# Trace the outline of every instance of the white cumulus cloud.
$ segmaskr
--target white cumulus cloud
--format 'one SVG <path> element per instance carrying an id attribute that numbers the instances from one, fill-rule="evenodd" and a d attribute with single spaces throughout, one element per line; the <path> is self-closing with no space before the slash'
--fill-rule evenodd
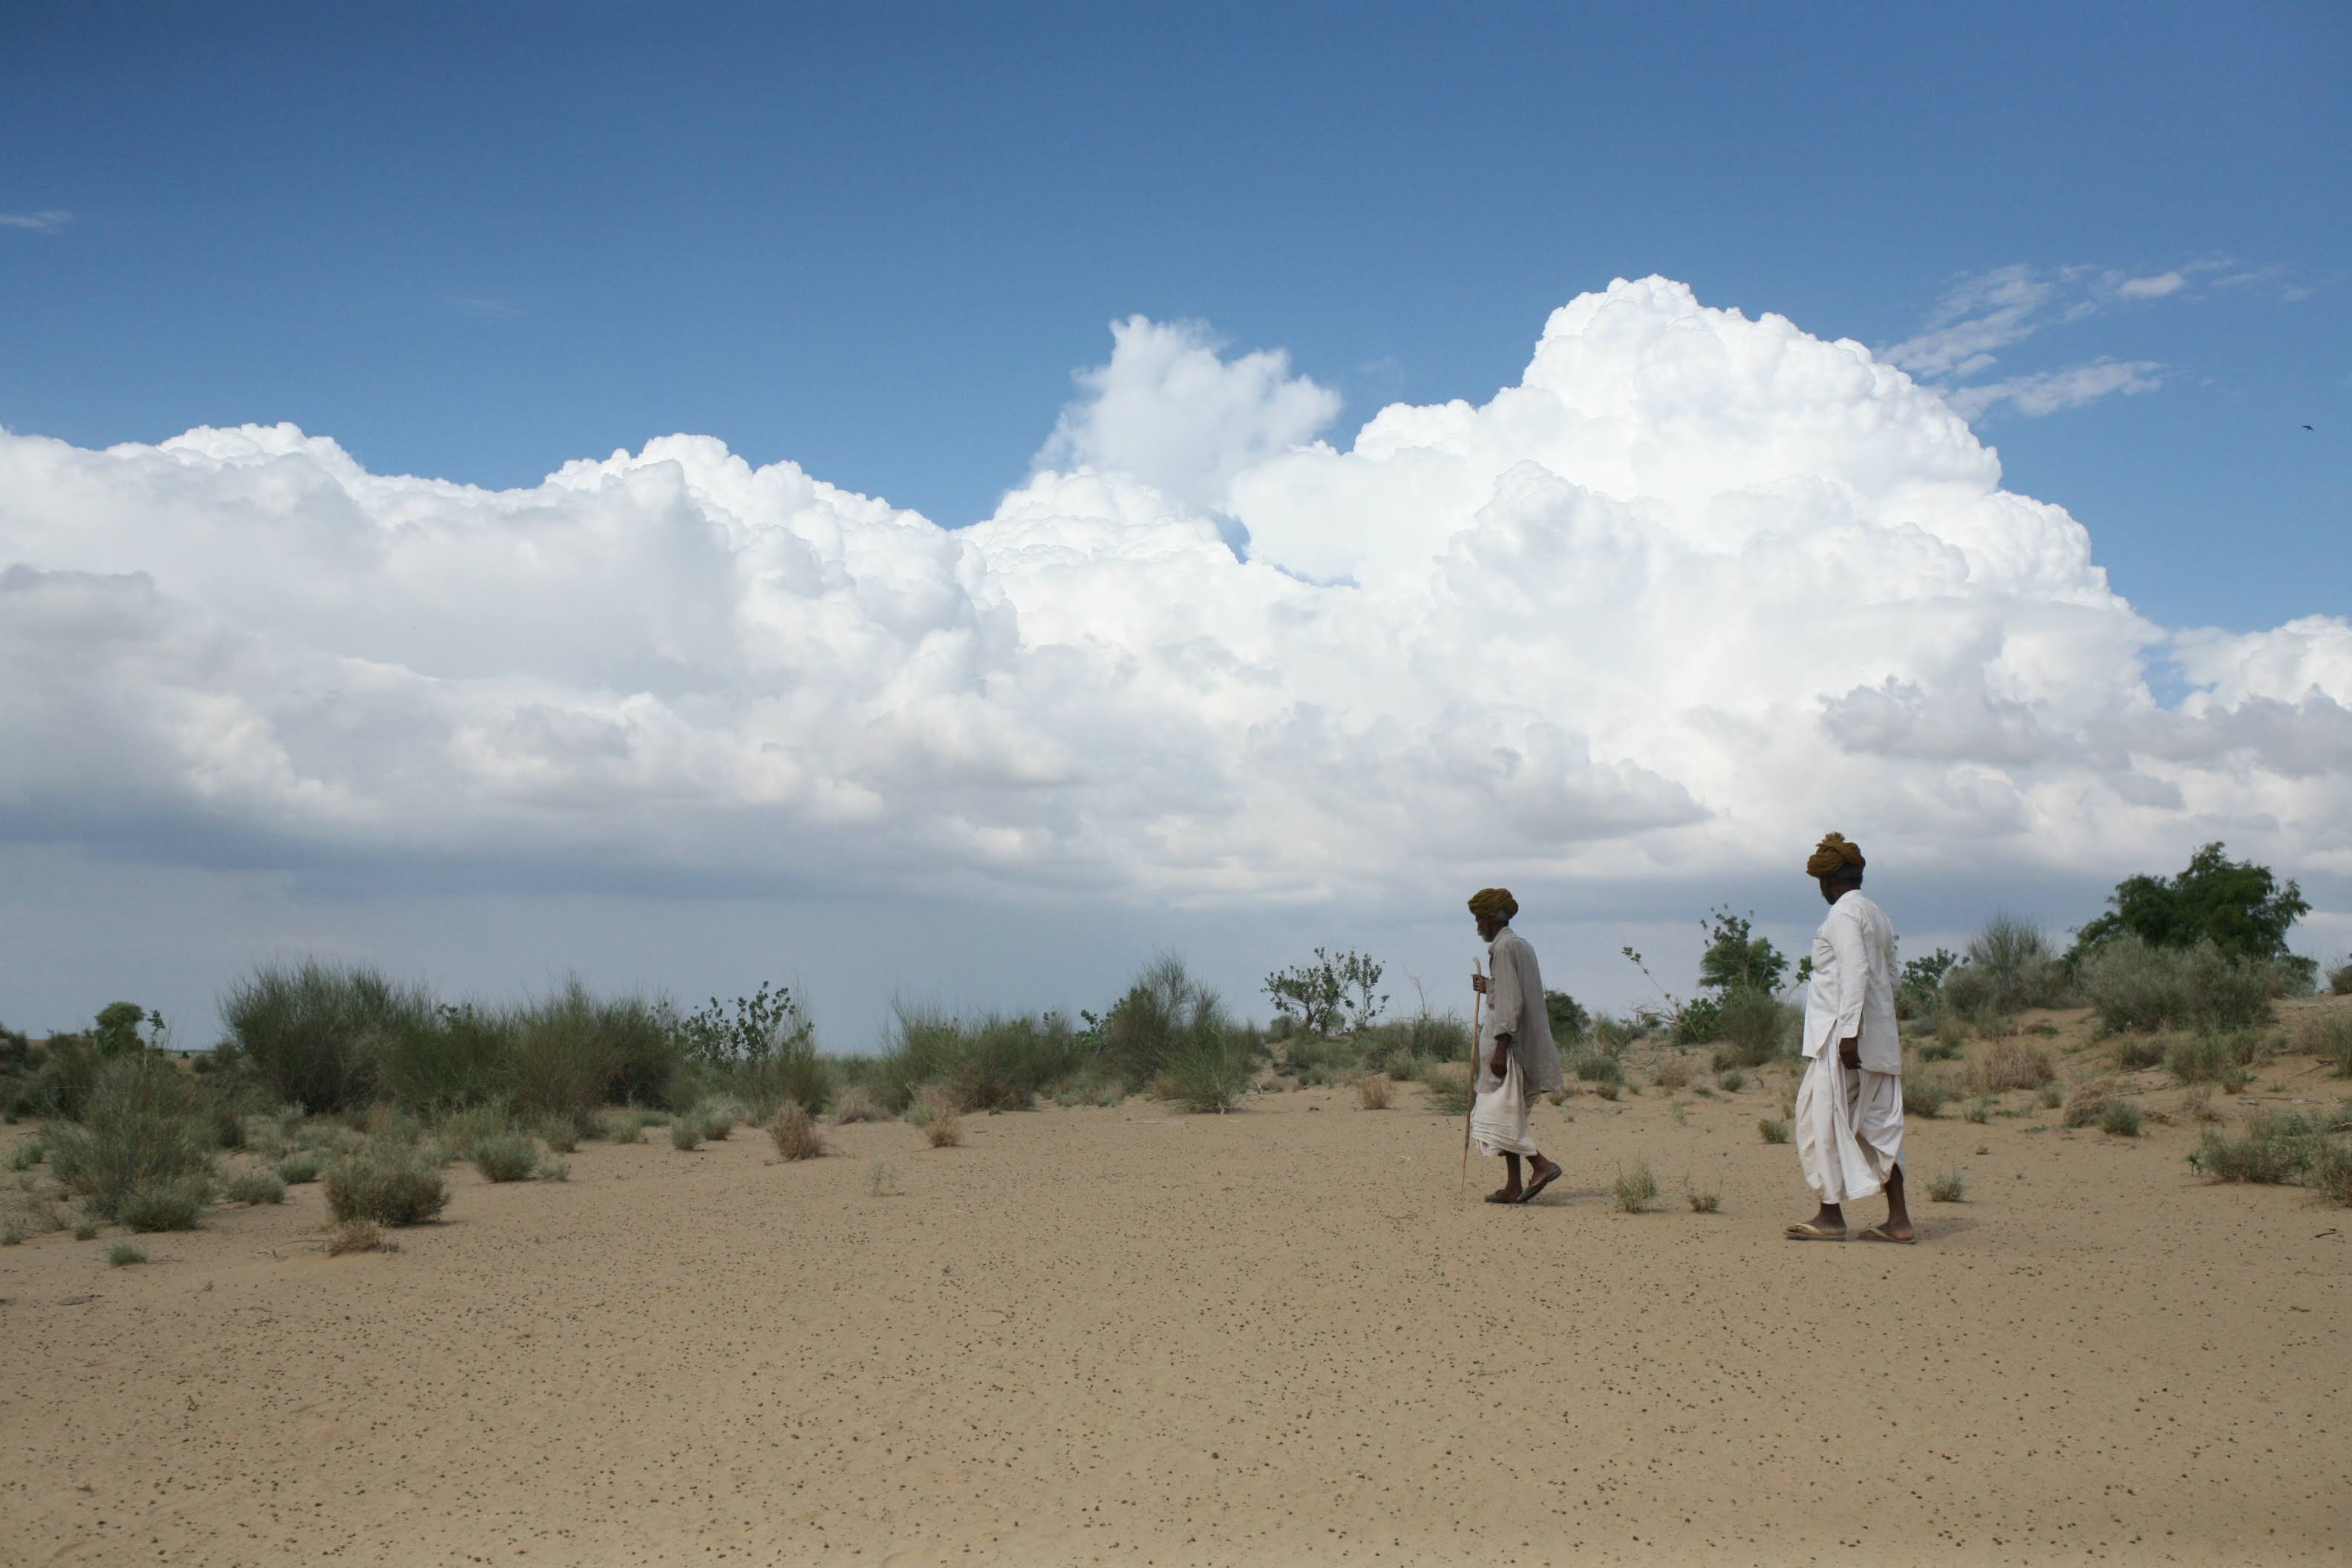
<path id="1" fill-rule="evenodd" d="M 1342 445 L 1324 439 L 1338 402 L 1274 353 L 1225 356 L 1202 329 L 1128 320 L 1022 484 L 985 520 L 953 529 L 782 464 L 754 468 L 709 437 L 671 436 L 504 491 L 368 471 L 331 439 L 278 425 L 99 450 L 0 432 L 0 836 L 217 864 L 383 857 L 528 885 L 657 877 L 687 885 L 1085 893 L 1143 906 L 1335 899 L 1392 909 L 1500 875 L 1564 886 L 1781 868 L 1832 825 L 1920 875 L 2149 868 L 2205 837 L 2289 863 L 2345 864 L 2352 629 L 2334 616 L 2231 636 L 2149 624 L 2110 588 L 2085 530 L 2060 508 L 2002 489 L 1998 464 L 1946 396 L 1860 344 L 1700 304 L 1684 285 L 1654 277 L 1581 296 L 1551 314 L 1520 381 L 1484 401 L 1379 409 Z M 2189 699 L 2167 707 L 2144 679 L 2157 658 L 2187 674 Z"/>

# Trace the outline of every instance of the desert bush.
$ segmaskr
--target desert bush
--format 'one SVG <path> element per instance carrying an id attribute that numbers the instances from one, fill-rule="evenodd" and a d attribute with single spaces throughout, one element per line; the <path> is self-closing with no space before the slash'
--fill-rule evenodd
<path id="1" fill-rule="evenodd" d="M 1593 1093 L 1606 1101 L 1615 1101 L 1625 1089 L 1627 1086 L 1616 1079 L 1605 1079 L 1593 1083 Z"/>
<path id="2" fill-rule="evenodd" d="M 427 1114 L 475 1105 L 500 1097 L 507 1089 L 512 1020 L 501 1012 L 469 1005 L 437 1006 L 429 1021 L 417 1021 L 381 1037 L 375 1058 L 376 1076 L 383 1090 L 404 1107 Z"/>
<path id="3" fill-rule="evenodd" d="M 2061 1125 L 2067 1128 L 2079 1128 L 2095 1123 L 2106 1106 L 2115 1098 L 2116 1087 L 2113 1079 L 2093 1079 L 2075 1084 L 2066 1097 L 2061 1118 Z"/>
<path id="4" fill-rule="evenodd" d="M 1764 1118 L 1759 1121 L 1758 1125 L 1760 1140 L 1769 1144 L 1785 1144 L 1790 1142 L 1791 1131 L 1790 1122 L 1784 1119 Z"/>
<path id="5" fill-rule="evenodd" d="M 2038 1042 L 2012 1037 L 1990 1040 L 1963 1070 L 1963 1084 L 1969 1092 L 1979 1095 L 1995 1095 L 2011 1090 L 2035 1089 L 2056 1080 L 2057 1068 L 2048 1048 Z"/>
<path id="6" fill-rule="evenodd" d="M 2181 1036 L 2169 1042 L 2165 1054 L 2165 1067 L 2178 1083 L 2213 1083 L 2232 1093 L 2243 1087 L 2249 1076 L 2246 1063 L 2251 1054 L 2251 1042 L 2244 1037 L 2225 1037 L 2211 1035 Z"/>
<path id="7" fill-rule="evenodd" d="M 1459 1117 L 1466 1114 L 1471 1100 L 1470 1072 L 1466 1063 L 1458 1061 L 1432 1062 L 1422 1080 L 1428 1090 L 1427 1109 L 1442 1116 Z"/>
<path id="8" fill-rule="evenodd" d="M 1622 1085 L 1623 1074 L 1620 1061 L 1615 1057 L 1594 1052 L 1579 1055 L 1570 1065 L 1573 1076 L 1580 1080 L 1600 1084 Z"/>
<path id="9" fill-rule="evenodd" d="M 817 1158 L 825 1152 L 824 1145 L 806 1109 L 796 1103 L 790 1103 L 779 1113 L 770 1129 L 772 1140 L 779 1156 L 789 1163 Z"/>
<path id="10" fill-rule="evenodd" d="M 2140 1109 L 2126 1100 L 2116 1099 L 2105 1103 L 2100 1110 L 2097 1124 L 2102 1131 L 2111 1136 L 2137 1137 L 2141 1134 L 2143 1117 Z"/>
<path id="11" fill-rule="evenodd" d="M 1940 1018 L 1933 1031 L 1916 1041 L 1916 1049 L 1924 1060 L 1937 1061 L 1956 1059 L 1962 1054 L 1967 1036 L 1966 1031 L 1955 1015 L 1948 1012 Z"/>
<path id="12" fill-rule="evenodd" d="M 98 1222 L 92 1219 L 84 1218 L 72 1226 L 72 1235 L 77 1241 L 86 1241 L 93 1239 L 100 1234 L 100 1227 Z"/>
<path id="13" fill-rule="evenodd" d="M 355 1253 L 397 1250 L 396 1245 L 386 1241 L 377 1223 L 363 1219 L 353 1219 L 340 1224 L 331 1236 L 325 1248 L 329 1255 L 339 1257 Z"/>
<path id="14" fill-rule="evenodd" d="M 2347 958 L 2347 962 L 2326 971 L 2326 980 L 2328 988 L 2332 994 L 2339 996 L 2352 994 L 2352 958 Z"/>
<path id="15" fill-rule="evenodd" d="M 22 1223 L 13 1220 L 0 1226 L 0 1247 L 14 1247 L 22 1245 L 27 1237 L 27 1231 Z"/>
<path id="16" fill-rule="evenodd" d="M 1077 1073 L 1087 1054 L 1079 1037 L 1058 1014 L 1037 1016 L 991 1015 L 967 1020 L 938 1010 L 902 1004 L 896 1008 L 895 1040 L 876 1068 L 868 1092 L 885 1110 L 903 1110 L 923 1085 L 939 1084 L 966 1110 L 1014 1110 L 1030 1109 L 1046 1087 Z"/>
<path id="17" fill-rule="evenodd" d="M 2169 1043 L 2163 1036 L 2127 1034 L 2116 1037 L 2112 1049 L 2113 1059 L 2118 1070 L 2130 1071 L 2163 1065 Z"/>
<path id="18" fill-rule="evenodd" d="M 1621 1168 L 1614 1178 L 1612 1188 L 1616 1207 L 1623 1213 L 1637 1214 L 1646 1212 L 1658 1197 L 1659 1187 L 1646 1162 L 1636 1160 L 1630 1167 Z"/>
<path id="19" fill-rule="evenodd" d="M 438 1022 L 431 997 L 423 986 L 399 984 L 367 967 L 333 965 L 309 959 L 295 966 L 266 965 L 232 985 L 220 1001 L 220 1014 L 238 1051 L 278 1100 L 325 1112 L 340 1111 L 364 1103 L 378 1087 L 378 1058 L 387 1042 L 434 1029 Z"/>
<path id="20" fill-rule="evenodd" d="M 149 1262 L 149 1255 L 141 1247 L 130 1242 L 117 1242 L 110 1247 L 106 1255 L 107 1263 L 111 1268 L 140 1265 Z"/>
<path id="21" fill-rule="evenodd" d="M 1995 1103 L 1988 1097 L 1980 1094 L 1969 1100 L 1963 1111 L 1963 1119 L 1970 1123 L 1981 1125 L 1988 1123 Z"/>
<path id="22" fill-rule="evenodd" d="M 2352 1077 L 2352 1014 L 2338 1012 L 2307 1017 L 2298 1032 L 2297 1044 L 2299 1048 L 2320 1057 L 2337 1077 Z"/>
<path id="23" fill-rule="evenodd" d="M 536 1140 L 519 1132 L 506 1131 L 476 1137 L 466 1156 L 487 1183 L 500 1184 L 528 1180 L 536 1173 L 541 1159 Z"/>
<path id="24" fill-rule="evenodd" d="M 593 1125 L 597 1108 L 607 1103 L 658 1100 L 669 1092 L 681 1054 L 671 1020 L 657 1005 L 635 995 L 600 1000 L 578 976 L 570 976 L 551 993 L 509 1010 L 504 1020 L 508 1037 L 499 1097 L 523 1118 L 564 1117 L 578 1126 Z"/>
<path id="25" fill-rule="evenodd" d="M 1937 1173 L 1930 1177 L 1927 1184 L 1928 1194 L 1932 1202 L 1955 1203 L 1965 1201 L 1967 1186 L 1965 1173 L 1955 1170 Z"/>
<path id="26" fill-rule="evenodd" d="M 2315 1123 L 2294 1112 L 2260 1112 L 2250 1119 L 2242 1134 L 2235 1137 L 2210 1129 L 2204 1133 L 2198 1150 L 2189 1158 L 2192 1166 L 2211 1182 L 2280 1184 L 2295 1183 L 2308 1174 L 2325 1142 Z"/>
<path id="27" fill-rule="evenodd" d="M 540 1159 L 534 1173 L 535 1179 L 542 1183 L 560 1183 L 569 1181 L 571 1167 L 568 1161 L 550 1156 Z"/>
<path id="28" fill-rule="evenodd" d="M 1951 1097 L 1950 1088 L 1939 1075 L 1921 1070 L 1903 1073 L 1901 1083 L 1905 1115 L 1928 1119 L 1937 1119 Z"/>
<path id="29" fill-rule="evenodd" d="M 2060 1109 L 2064 1100 L 2064 1094 L 2057 1084 L 2045 1085 L 2037 1094 L 2034 1101 L 2041 1109 L 2051 1110 Z"/>
<path id="30" fill-rule="evenodd" d="M 362 1220 L 395 1226 L 420 1224 L 437 1216 L 447 1202 L 449 1189 L 438 1167 L 412 1151 L 373 1143 L 333 1162 L 327 1170 L 324 1185 L 330 1214 L 338 1222 Z"/>
<path id="31" fill-rule="evenodd" d="M 1280 1019 L 1289 1024 L 1296 1035 L 1326 1035 L 1343 1026 L 1358 1029 L 1375 1021 L 1388 998 L 1375 991 L 1385 967 L 1367 955 L 1349 950 L 1335 956 L 1320 947 L 1314 950 L 1314 963 L 1269 974 L 1263 985 Z"/>
<path id="32" fill-rule="evenodd" d="M 280 1205 L 284 1202 L 286 1184 L 278 1176 L 264 1172 L 247 1172 L 230 1177 L 224 1185 L 223 1194 L 227 1202 L 249 1205 Z"/>
<path id="33" fill-rule="evenodd" d="M 677 1115 L 669 1124 L 669 1140 L 673 1149 L 681 1152 L 699 1151 L 705 1142 L 704 1128 L 698 1117 L 689 1113 Z"/>
<path id="34" fill-rule="evenodd" d="M 2311 1169 L 2311 1184 L 2323 1196 L 2341 1205 L 2352 1205 L 2352 1147 L 2323 1140 L 2315 1147 Z"/>
<path id="35" fill-rule="evenodd" d="M 626 1144 L 640 1143 L 647 1122 L 644 1113 L 632 1106 L 609 1109 L 601 1114 L 599 1123 L 604 1136 L 613 1142 Z"/>
<path id="36" fill-rule="evenodd" d="M 1745 1068 L 1761 1067 L 1797 1046 L 1801 1033 L 1802 1010 L 1763 991 L 1734 990 L 1724 994 L 1717 1016 L 1715 1037 L 1728 1049 L 1734 1065 Z"/>
<path id="37" fill-rule="evenodd" d="M 1216 1018 L 1196 1018 L 1185 1039 L 1165 1061 L 1154 1092 L 1194 1113 L 1223 1113 L 1235 1109 L 1248 1094 L 1255 1076 L 1255 1060 L 1241 1037 Z"/>
<path id="38" fill-rule="evenodd" d="M 2272 969 L 2264 961 L 2230 958 L 2210 942 L 2185 948 L 2158 948 L 2126 932 L 2104 941 L 2083 956 L 2079 968 L 2079 988 L 2106 1030 L 2151 1030 L 2179 1026 L 2202 1031 L 2260 1026 L 2269 1020 Z"/>
<path id="39" fill-rule="evenodd" d="M 205 1090 L 157 1055 L 143 1053 L 106 1061 L 93 1076 L 79 1121 L 53 1123 L 45 1134 L 51 1170 L 60 1183 L 101 1217 L 117 1218 L 120 1203 L 135 1189 L 173 1187 L 176 1184 L 208 1181 L 215 1142 L 214 1128 L 204 1105 Z"/>
<path id="40" fill-rule="evenodd" d="M 1689 1070 L 1685 1062 L 1677 1055 L 1670 1055 L 1662 1060 L 1654 1070 L 1652 1080 L 1654 1086 L 1671 1090 L 1680 1089 L 1687 1087 L 1689 1082 Z"/>
<path id="41" fill-rule="evenodd" d="M 2000 910 L 1969 941 L 1963 960 L 1943 975 L 1941 989 L 1946 1007 L 1962 1016 L 2007 1016 L 2027 1008 L 2060 1005 L 2065 1001 L 2066 975 L 2044 933 L 2031 922 Z"/>
<path id="42" fill-rule="evenodd" d="M 1716 1080 L 1717 1087 L 1727 1093 L 1736 1093 L 1745 1087 L 1747 1079 L 1742 1072 L 1735 1069 L 1719 1073 Z"/>
<path id="43" fill-rule="evenodd" d="M 541 1120 L 532 1130 L 536 1137 L 553 1153 L 562 1154 L 575 1152 L 581 1136 L 578 1123 L 571 1118 L 552 1117 Z M 598 1125 L 603 1125 L 600 1116 Z"/>
<path id="44" fill-rule="evenodd" d="M 930 1088 L 919 1095 L 919 1105 L 922 1112 L 919 1125 L 929 1146 L 935 1148 L 960 1146 L 964 1142 L 961 1121 L 952 1099 L 941 1090 Z"/>
<path id="45" fill-rule="evenodd" d="M 1720 1191 L 1714 1188 L 1701 1189 L 1692 1184 L 1686 1177 L 1685 1190 L 1685 1199 L 1692 1212 L 1705 1214 L 1718 1213 L 1720 1206 Z"/>
<path id="46" fill-rule="evenodd" d="M 836 1093 L 832 1102 L 832 1116 L 836 1124 L 885 1121 L 887 1114 L 871 1089 L 864 1084 L 847 1084 Z"/>
<path id="47" fill-rule="evenodd" d="M 869 1166 L 866 1178 L 866 1184 L 870 1194 L 877 1197 L 898 1194 L 903 1190 L 901 1184 L 902 1176 L 899 1168 L 894 1162 L 878 1158 Z"/>
<path id="48" fill-rule="evenodd" d="M 724 1142 L 729 1140 L 735 1126 L 746 1115 L 746 1108 L 730 1098 L 714 1098 L 699 1102 L 688 1111 L 681 1113 L 681 1118 L 690 1117 L 697 1120 L 703 1137 L 709 1142 Z"/>
<path id="49" fill-rule="evenodd" d="M 276 1168 L 277 1176 L 287 1184 L 296 1185 L 317 1182 L 326 1161 L 317 1151 L 303 1150 L 289 1154 L 279 1161 Z"/>
<path id="50" fill-rule="evenodd" d="M 1356 1085 L 1357 1099 L 1360 1109 L 1374 1110 L 1388 1109 L 1391 1103 L 1391 1082 L 1383 1073 L 1367 1073 L 1358 1079 Z"/>
<path id="51" fill-rule="evenodd" d="M 153 1179 L 132 1187 L 115 1199 L 110 1217 L 134 1232 L 150 1232 L 197 1229 L 211 1200 L 212 1185 L 209 1174 L 194 1173 L 175 1177 Z"/>
<path id="52" fill-rule="evenodd" d="M 1586 1041 L 1601 1050 L 1614 1054 L 1643 1037 L 1647 1032 L 1639 1020 L 1621 1018 L 1612 1015 L 1602 1014 L 1594 1016 L 1584 1037 Z"/>
<path id="53" fill-rule="evenodd" d="M 47 1157 L 45 1146 L 39 1139 L 31 1139 L 21 1143 L 12 1150 L 6 1164 L 11 1172 L 22 1172 L 30 1170 L 41 1163 Z"/>
<path id="54" fill-rule="evenodd" d="M 502 1107 L 484 1104 L 445 1116 L 435 1130 L 434 1136 L 441 1145 L 457 1159 L 470 1159 L 478 1144 L 508 1136 L 513 1130 L 512 1120 Z M 400 1141 L 415 1142 L 422 1141 L 421 1131 L 415 1139 Z"/>

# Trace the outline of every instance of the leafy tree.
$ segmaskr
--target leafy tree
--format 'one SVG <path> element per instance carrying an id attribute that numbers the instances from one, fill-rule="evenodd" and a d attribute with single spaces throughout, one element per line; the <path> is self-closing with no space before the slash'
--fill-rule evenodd
<path id="1" fill-rule="evenodd" d="M 1567 993 L 1547 989 L 1545 995 L 1547 1016 L 1551 1035 L 1557 1042 L 1582 1038 L 1590 1021 L 1588 1012 Z"/>
<path id="2" fill-rule="evenodd" d="M 1293 1020 L 1300 1033 L 1328 1035 L 1344 1021 L 1349 1029 L 1360 1029 L 1376 1020 L 1389 998 L 1376 990 L 1384 966 L 1366 955 L 1349 950 L 1334 956 L 1320 947 L 1314 950 L 1313 962 L 1269 974 L 1263 985 L 1279 1016 Z"/>
<path id="3" fill-rule="evenodd" d="M 1931 995 L 1938 989 L 1946 973 L 1959 962 L 1959 955 L 1939 946 L 1934 953 L 1924 957 L 1915 957 L 1905 962 L 1898 989 Z M 1810 967 L 1810 955 L 1807 960 L 1808 972 Z"/>
<path id="4" fill-rule="evenodd" d="M 1708 939 L 1701 959 L 1699 982 L 1702 988 L 1726 993 L 1749 991 L 1769 994 L 1777 990 L 1787 969 L 1787 960 L 1769 940 L 1753 934 L 1751 918 L 1734 915 L 1727 909 L 1718 909 L 1712 919 L 1700 923 Z"/>
<path id="5" fill-rule="evenodd" d="M 133 1002 L 113 1002 L 98 1012 L 90 1039 L 102 1057 L 115 1057 L 136 1054 L 161 1038 L 165 1023 L 160 1013 L 151 1013 Z M 141 1035 L 142 1026 L 152 1031 L 152 1040 Z"/>
<path id="6" fill-rule="evenodd" d="M 2109 897 L 2110 910 L 2081 927 L 2068 958 L 2071 964 L 2109 938 L 2129 931 L 2158 948 L 2186 948 L 2209 940 L 2226 956 L 2241 959 L 2293 959 L 2285 945 L 2286 931 L 2310 907 L 2293 879 L 2281 887 L 2270 868 L 2226 858 L 2224 844 L 2216 841 L 2199 847 L 2185 870 L 2169 879 L 2142 874 L 2125 879 Z"/>
<path id="7" fill-rule="evenodd" d="M 731 1016 L 714 996 L 706 1005 L 677 1022 L 676 1030 L 680 1048 L 688 1058 L 713 1067 L 741 1063 L 757 1064 L 806 1053 L 813 1047 L 814 1026 L 790 990 L 762 983 L 754 996 L 735 998 Z"/>

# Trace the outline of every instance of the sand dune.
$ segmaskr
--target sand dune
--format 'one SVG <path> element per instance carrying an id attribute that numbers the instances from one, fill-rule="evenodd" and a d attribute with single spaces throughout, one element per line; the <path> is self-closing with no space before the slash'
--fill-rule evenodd
<path id="1" fill-rule="evenodd" d="M 2194 1129 L 2157 1123 L 2138 1141 L 2057 1129 L 2055 1114 L 1912 1123 L 1912 1171 L 1965 1170 L 1969 1202 L 1917 1205 L 1922 1246 L 1790 1245 L 1779 1228 L 1810 1210 L 1791 1152 L 1756 1133 L 1784 1099 L 1779 1081 L 1710 1099 L 1658 1091 L 1538 1110 L 1538 1133 L 1569 1173 L 1537 1206 L 1504 1209 L 1458 1189 L 1460 1123 L 1426 1113 L 1418 1087 L 1376 1113 L 1339 1089 L 1264 1096 L 1231 1117 L 1181 1117 L 1150 1103 L 968 1118 L 965 1147 L 934 1150 L 899 1123 L 829 1129 L 836 1156 L 789 1166 L 748 1135 L 686 1154 L 661 1143 L 581 1146 L 567 1184 L 487 1186 L 459 1166 L 446 1222 L 401 1233 L 399 1253 L 326 1258 L 320 1189 L 295 1188 L 284 1208 L 216 1211 L 204 1232 L 147 1238 L 153 1264 L 118 1270 L 61 1232 L 0 1252 L 5 1561 L 25 1563 L 2342 1563 L 2352 1551 L 2352 1354 L 2345 1341 L 2352 1218 L 2299 1189 L 2204 1185 L 2183 1164 Z M 2249 1093 L 2334 1101 L 2347 1086 L 2288 1057 Z M 1656 1213 L 1614 1212 L 1612 1175 L 1645 1158 L 1664 1191 Z M 899 1168 L 901 1193 L 876 1196 L 867 1178 L 881 1157 Z M 1689 1212 L 1684 1179 L 1721 1192 L 1721 1213 Z M 2161 1110 L 2180 1098 L 2143 1074 L 2141 1103 Z"/>

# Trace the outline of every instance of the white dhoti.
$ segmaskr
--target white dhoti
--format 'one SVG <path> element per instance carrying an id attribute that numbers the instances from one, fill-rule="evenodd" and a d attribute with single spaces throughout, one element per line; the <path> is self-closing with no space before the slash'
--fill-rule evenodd
<path id="1" fill-rule="evenodd" d="M 1504 1077 L 1496 1079 L 1481 1061 L 1470 1118 L 1470 1134 L 1484 1153 L 1490 1155 L 1514 1154 L 1530 1156 L 1538 1152 L 1530 1132 L 1530 1102 L 1525 1088 L 1525 1078 L 1516 1054 L 1507 1055 Z"/>
<path id="2" fill-rule="evenodd" d="M 1799 1087 L 1794 1110 L 1794 1138 L 1804 1177 L 1824 1204 L 1839 1204 L 1874 1196 L 1884 1189 L 1888 1174 L 1900 1163 L 1903 1136 L 1903 1099 L 1899 1074 L 1845 1068 L 1833 1042 L 1812 1059 Z"/>

